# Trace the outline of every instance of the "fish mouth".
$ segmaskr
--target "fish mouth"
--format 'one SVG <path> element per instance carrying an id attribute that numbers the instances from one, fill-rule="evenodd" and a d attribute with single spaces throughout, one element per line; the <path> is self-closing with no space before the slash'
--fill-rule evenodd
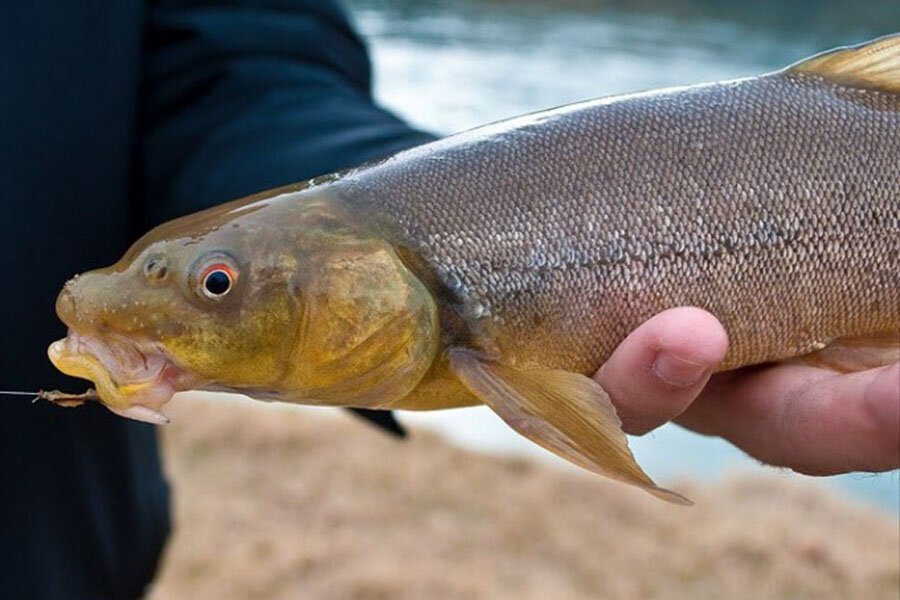
<path id="1" fill-rule="evenodd" d="M 114 334 L 97 335 L 80 333 L 70 330 L 67 337 L 52 343 L 48 349 L 48 357 L 57 369 L 68 375 L 92 381 L 103 404 L 120 416 L 158 424 L 167 423 L 169 419 L 159 410 L 169 401 L 176 391 L 190 389 L 192 385 L 186 372 L 173 363 L 160 343 L 138 340 Z"/>

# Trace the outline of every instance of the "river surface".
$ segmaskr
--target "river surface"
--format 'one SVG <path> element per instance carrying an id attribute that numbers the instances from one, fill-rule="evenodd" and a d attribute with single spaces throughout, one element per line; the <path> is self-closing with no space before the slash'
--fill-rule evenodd
<path id="1" fill-rule="evenodd" d="M 347 3 L 372 52 L 377 100 L 418 126 L 445 135 L 509 117 L 604 95 L 748 76 L 775 70 L 827 48 L 859 42 L 900 29 L 900 4 L 897 0 L 716 2 L 711 0 L 559 1 L 466 0 L 437 2 L 424 0 L 353 0 Z M 646 470 L 658 480 L 718 478 L 733 473 L 774 473 L 783 477 L 803 477 L 789 472 L 763 467 L 720 439 L 702 437 L 670 424 L 644 437 L 631 439 L 633 450 Z M 427 413 L 402 413 L 403 422 L 438 430 L 461 445 L 487 451 L 525 453 L 566 464 L 515 434 L 484 407 Z M 896 471 L 882 475 L 854 474 L 828 478 L 803 478 L 897 513 L 900 508 L 900 478 Z"/>

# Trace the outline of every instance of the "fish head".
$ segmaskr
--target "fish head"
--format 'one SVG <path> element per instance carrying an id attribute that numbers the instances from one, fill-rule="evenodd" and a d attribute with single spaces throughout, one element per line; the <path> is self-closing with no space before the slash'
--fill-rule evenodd
<path id="1" fill-rule="evenodd" d="M 426 372 L 436 355 L 439 336 L 435 300 L 422 283 L 409 271 L 388 242 L 350 223 L 352 218 L 322 202 L 296 200 L 286 212 L 282 203 L 252 203 L 250 207 L 224 207 L 176 220 L 144 235 L 116 265 L 77 276 L 65 284 L 57 299 L 56 312 L 69 329 L 67 337 L 50 345 L 49 358 L 61 372 L 93 381 L 101 401 L 118 414 L 158 422 L 165 420 L 158 410 L 179 390 L 201 389 L 238 392 L 258 397 L 304 403 L 378 408 L 407 394 Z"/>

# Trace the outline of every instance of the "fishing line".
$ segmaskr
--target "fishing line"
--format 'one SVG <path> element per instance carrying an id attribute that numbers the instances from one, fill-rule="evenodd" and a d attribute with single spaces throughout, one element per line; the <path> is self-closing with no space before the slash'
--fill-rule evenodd
<path id="1" fill-rule="evenodd" d="M 97 393 L 95 389 L 90 389 L 80 394 L 76 394 L 54 390 L 53 391 L 41 390 L 35 392 L 6 390 L 0 390 L 0 395 L 19 396 L 26 396 L 33 397 L 34 401 L 41 399 L 49 401 L 62 406 L 77 406 L 87 400 L 99 400 Z"/>

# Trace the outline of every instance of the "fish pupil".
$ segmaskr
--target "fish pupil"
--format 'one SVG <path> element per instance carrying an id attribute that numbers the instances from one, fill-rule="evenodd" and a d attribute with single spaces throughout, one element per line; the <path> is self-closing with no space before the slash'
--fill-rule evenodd
<path id="1" fill-rule="evenodd" d="M 227 292 L 231 285 L 231 278 L 225 271 L 217 270 L 208 274 L 204 282 L 204 287 L 209 294 L 215 296 L 219 296 Z"/>

